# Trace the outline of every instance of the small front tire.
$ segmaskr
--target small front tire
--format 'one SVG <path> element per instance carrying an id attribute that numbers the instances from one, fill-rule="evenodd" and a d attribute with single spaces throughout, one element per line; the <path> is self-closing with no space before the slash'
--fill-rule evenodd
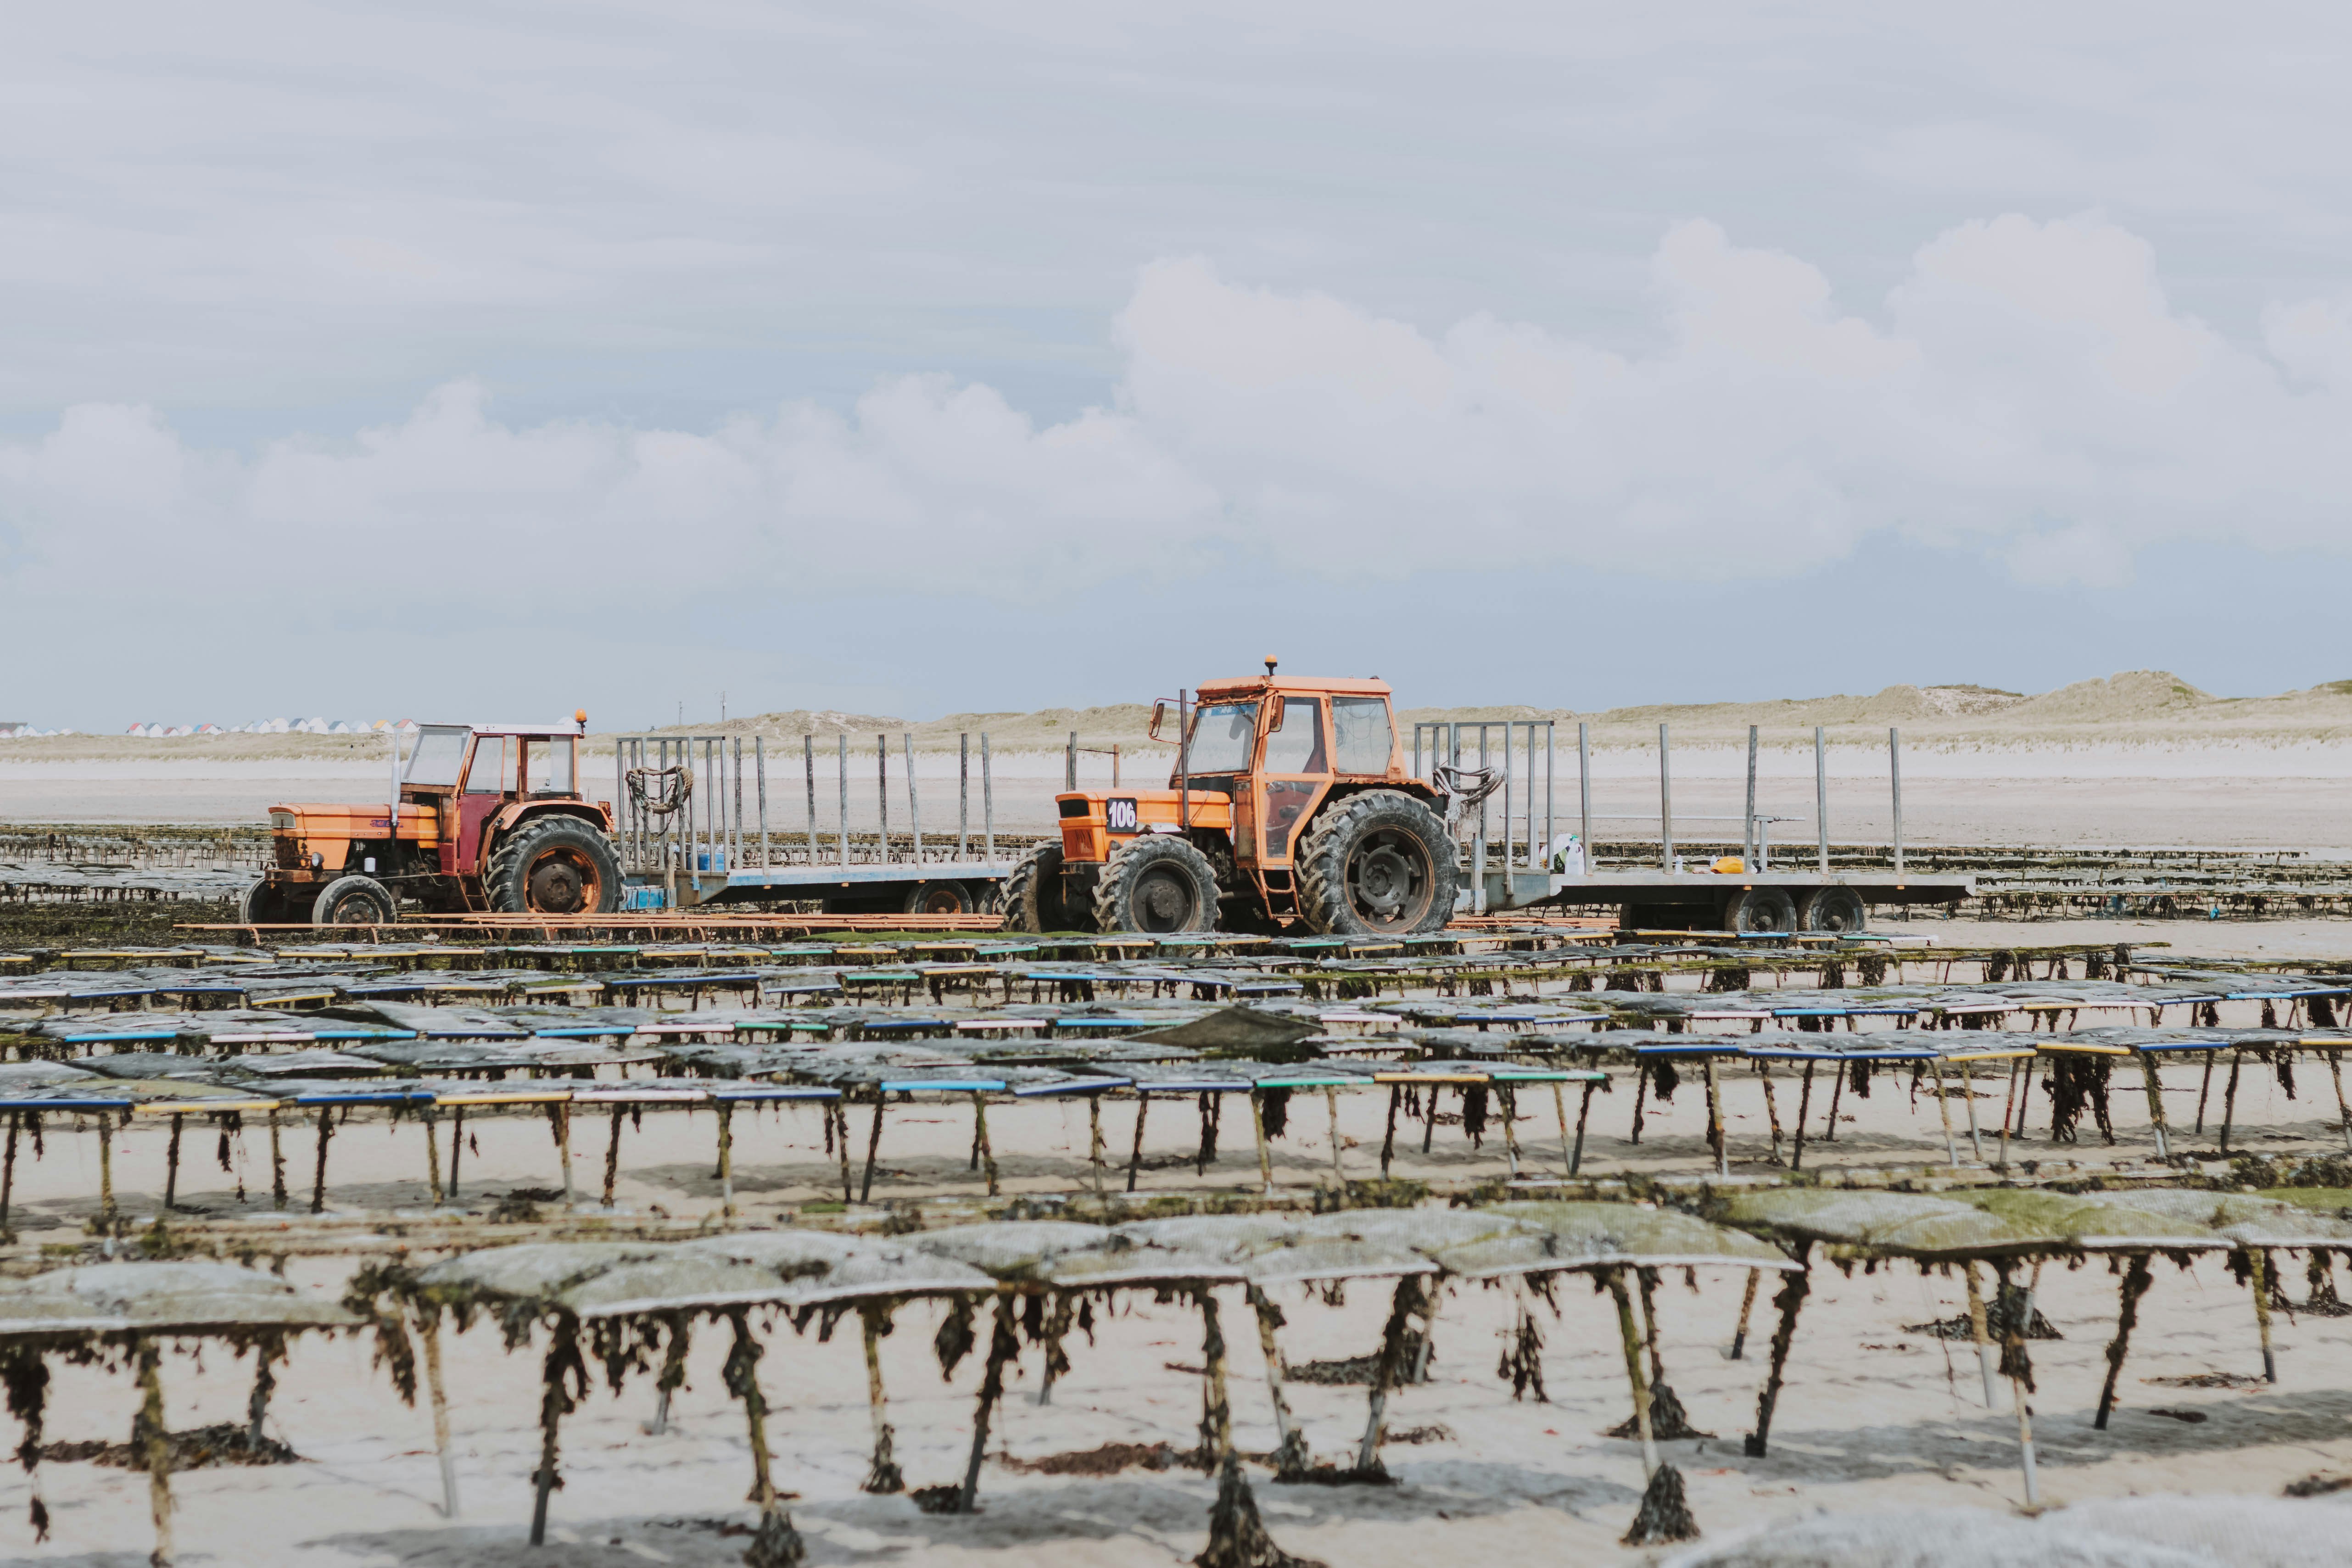
<path id="1" fill-rule="evenodd" d="M 320 926 L 350 926 L 394 924 L 397 917 L 396 901 L 390 889 L 372 877 L 354 873 L 334 881 L 320 893 L 310 912 L 311 924 Z"/>
<path id="2" fill-rule="evenodd" d="M 1101 933 L 1133 932 L 1152 935 L 1170 935 L 1214 929 L 1218 911 L 1219 887 L 1213 866 L 1201 851 L 1184 839 L 1170 834 L 1150 834 L 1129 841 L 1112 852 L 1097 883 L 1094 901 L 1095 926 Z"/>

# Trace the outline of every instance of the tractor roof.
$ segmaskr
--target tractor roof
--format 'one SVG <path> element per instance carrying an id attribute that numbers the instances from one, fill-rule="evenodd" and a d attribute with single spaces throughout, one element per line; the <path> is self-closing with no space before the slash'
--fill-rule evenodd
<path id="1" fill-rule="evenodd" d="M 1200 701 L 1221 701 L 1276 692 L 1304 695 L 1325 694 L 1390 696 L 1391 688 L 1377 678 L 1301 676 L 1277 674 L 1271 677 L 1263 674 L 1204 682 L 1195 694 Z"/>
<path id="2" fill-rule="evenodd" d="M 575 737 L 581 733 L 579 726 L 570 720 L 552 724 L 467 723 L 458 722 L 421 722 L 419 728 L 457 728 L 484 735 L 559 737 Z"/>

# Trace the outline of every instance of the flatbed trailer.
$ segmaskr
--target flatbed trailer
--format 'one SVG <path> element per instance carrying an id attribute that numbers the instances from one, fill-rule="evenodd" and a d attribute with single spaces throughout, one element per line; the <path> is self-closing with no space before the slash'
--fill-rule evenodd
<path id="1" fill-rule="evenodd" d="M 847 737 L 837 737 L 825 759 L 807 737 L 798 758 L 769 758 L 761 737 L 644 735 L 620 737 L 615 756 L 616 846 L 625 870 L 626 911 L 678 910 L 786 899 L 817 903 L 824 914 L 976 915 L 998 907 L 1001 890 L 1032 834 L 998 836 L 987 736 L 964 745 L 950 831 L 925 832 L 909 737 L 899 737 L 903 778 L 893 781 L 889 737 L 877 736 L 869 758 L 877 831 L 848 829 L 852 757 Z M 1487 729 L 1506 731 L 1495 789 L 1459 810 L 1463 877 L 1456 913 L 1484 915 L 1541 907 L 1603 907 L 1628 927 L 1842 932 L 1864 928 L 1870 906 L 1953 904 L 1976 894 L 1973 874 L 1906 870 L 1900 842 L 1899 770 L 1895 773 L 1896 839 L 1891 865 L 1830 870 L 1825 825 L 1815 869 L 1771 864 L 1768 818 L 1755 813 L 1752 780 L 1741 857 L 1705 862 L 1701 870 L 1677 856 L 1662 726 L 1660 864 L 1556 870 L 1550 847 L 1559 823 L 1580 820 L 1591 843 L 1589 769 L 1580 766 L 1576 817 L 1559 810 L 1551 776 L 1556 755 L 1550 720 L 1415 726 L 1412 769 L 1433 777 L 1441 761 L 1488 760 Z M 906 830 L 891 830 L 894 783 Z M 1580 725 L 1579 760 L 1590 754 Z M 1513 772 L 1515 748 L 1528 766 Z"/>
<path id="2" fill-rule="evenodd" d="M 1832 890 L 1849 891 L 1864 910 L 1878 905 L 1950 904 L 1975 895 L 1974 876 L 1950 873 L 1913 874 L 1898 880 L 1888 874 L 1765 871 L 1728 873 L 1635 868 L 1569 875 L 1541 871 L 1489 871 L 1485 877 L 1486 911 L 1517 910 L 1538 904 L 1612 907 L 1626 928 L 1738 930 L 1808 929 L 1765 922 L 1759 904 L 1757 924 L 1742 925 L 1737 913 L 1752 893 L 1776 891 L 1785 895 L 1800 921 L 1820 894 Z M 1467 914 L 1470 894 L 1465 894 L 1464 912 Z"/>

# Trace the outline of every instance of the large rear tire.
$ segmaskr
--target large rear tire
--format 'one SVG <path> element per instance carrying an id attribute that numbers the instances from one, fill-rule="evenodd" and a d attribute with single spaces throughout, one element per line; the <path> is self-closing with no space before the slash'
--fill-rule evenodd
<path id="1" fill-rule="evenodd" d="M 1083 923 L 1064 897 L 1064 852 L 1058 840 L 1051 840 L 1033 847 L 1016 864 L 1003 883 L 1003 930 L 1035 934 L 1082 929 Z"/>
<path id="2" fill-rule="evenodd" d="M 1348 798 L 1324 811 L 1304 834 L 1298 855 L 1298 913 L 1308 929 L 1321 935 L 1392 936 L 1433 931 L 1445 925 L 1454 915 L 1459 874 L 1454 847 L 1442 820 L 1423 801 L 1400 791 L 1380 789 Z"/>
<path id="3" fill-rule="evenodd" d="M 323 889 L 310 909 L 310 922 L 317 926 L 337 926 L 390 925 L 397 919 L 396 901 L 390 889 L 371 876 L 353 874 L 340 878 Z"/>
<path id="4" fill-rule="evenodd" d="M 1171 834 L 1149 834 L 1126 841 L 1112 852 L 1097 883 L 1094 900 L 1095 928 L 1101 933 L 1128 932 L 1165 935 L 1215 929 L 1220 888 L 1209 859 L 1189 841 Z"/>
<path id="5" fill-rule="evenodd" d="M 610 914 L 619 907 L 623 875 L 606 835 L 591 824 L 571 816 L 543 816 L 526 821 L 499 841 L 491 856 L 484 890 L 492 911 L 566 915 Z"/>

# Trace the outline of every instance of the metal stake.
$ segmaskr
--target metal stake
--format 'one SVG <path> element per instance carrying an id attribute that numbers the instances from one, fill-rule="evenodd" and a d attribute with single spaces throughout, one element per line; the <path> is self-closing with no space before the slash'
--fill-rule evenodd
<path id="1" fill-rule="evenodd" d="M 1669 754 L 1670 739 L 1668 724 L 1662 722 L 1659 726 L 1659 758 L 1661 801 L 1662 869 L 1669 873 L 1673 873 L 1675 861 L 1672 821 L 1670 768 Z"/>
<path id="2" fill-rule="evenodd" d="M 1814 737 L 1817 796 L 1818 868 L 1821 874 L 1828 874 L 1830 867 L 1829 830 L 1828 825 L 1824 729 L 1817 725 Z"/>

